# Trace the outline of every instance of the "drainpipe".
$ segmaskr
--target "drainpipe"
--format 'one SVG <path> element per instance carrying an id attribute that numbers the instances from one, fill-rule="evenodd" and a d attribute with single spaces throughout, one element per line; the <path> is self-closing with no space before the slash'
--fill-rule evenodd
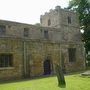
<path id="1" fill-rule="evenodd" d="M 59 55 L 60 60 L 59 58 L 60 61 L 59 62 L 60 67 L 62 67 L 62 63 L 61 52 L 62 54 L 61 49 L 61 44 L 59 44 L 59 49 L 60 47 L 59 51 L 60 49 L 59 53 L 60 57 Z"/>
<path id="2" fill-rule="evenodd" d="M 23 41 L 23 65 L 24 69 L 23 67 L 24 71 L 24 77 L 26 77 L 26 72 L 27 74 L 26 69 L 26 43 L 27 42 Z"/>

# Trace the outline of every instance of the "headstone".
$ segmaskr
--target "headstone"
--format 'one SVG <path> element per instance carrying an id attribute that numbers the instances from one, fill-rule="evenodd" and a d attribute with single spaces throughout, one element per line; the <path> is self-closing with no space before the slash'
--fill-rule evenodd
<path id="1" fill-rule="evenodd" d="M 55 66 L 57 76 L 58 82 L 58 86 L 62 88 L 65 88 L 66 86 L 66 84 L 63 72 L 60 66 L 58 65 Z"/>

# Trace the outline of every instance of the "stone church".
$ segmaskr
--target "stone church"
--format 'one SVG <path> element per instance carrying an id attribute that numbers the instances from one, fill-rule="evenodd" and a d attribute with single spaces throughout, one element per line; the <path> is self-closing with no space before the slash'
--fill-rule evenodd
<path id="1" fill-rule="evenodd" d="M 43 15 L 40 16 L 40 26 L 32 25 L 21 23 L 4 20 L 0 20 L 0 80 L 18 79 L 21 78 L 30 78 L 38 76 L 55 74 L 55 64 L 58 64 L 62 66 L 62 70 L 67 73 L 75 71 L 84 70 L 85 68 L 85 57 L 84 46 L 81 40 L 81 36 L 79 28 L 79 23 L 78 16 L 75 12 L 67 10 L 68 9 L 63 9 L 59 6 L 56 6 L 55 9 L 51 10 Z"/>

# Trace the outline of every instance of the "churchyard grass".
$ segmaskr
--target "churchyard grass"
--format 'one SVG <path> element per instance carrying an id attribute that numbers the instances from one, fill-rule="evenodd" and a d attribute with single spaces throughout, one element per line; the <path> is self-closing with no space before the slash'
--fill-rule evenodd
<path id="1" fill-rule="evenodd" d="M 90 77 L 83 77 L 79 75 L 81 74 L 75 74 L 73 75 L 66 75 L 65 78 L 66 84 L 66 88 L 62 88 L 58 87 L 58 83 L 57 78 L 56 76 L 43 78 L 28 80 L 23 80 L 16 82 L 18 81 L 15 82 L 14 80 L 14 82 L 0 83 L 0 90 L 90 90 Z"/>

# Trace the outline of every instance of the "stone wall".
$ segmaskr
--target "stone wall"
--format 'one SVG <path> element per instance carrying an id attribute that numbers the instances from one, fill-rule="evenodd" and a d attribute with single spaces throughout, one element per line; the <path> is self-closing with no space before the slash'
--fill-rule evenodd
<path id="1" fill-rule="evenodd" d="M 63 60 L 65 67 L 66 72 L 80 71 L 85 69 L 85 56 L 84 51 L 83 44 L 79 43 L 78 44 L 70 43 L 68 44 L 64 45 L 66 44 L 61 44 L 61 60 Z M 68 48 L 76 48 L 76 58 L 75 56 L 76 60 L 77 61 L 71 62 L 69 60 L 69 55 Z M 62 56 L 63 56 L 63 57 L 62 58 Z"/>
<path id="2" fill-rule="evenodd" d="M 4 39 L 0 39 L 0 53 L 12 53 L 13 55 L 13 65 L 12 67 L 8 67 L 0 68 L 0 80 L 3 79 L 3 80 L 6 79 L 4 80 L 13 79 L 24 78 L 26 77 L 31 78 L 35 76 L 40 76 L 44 74 L 44 62 L 47 57 L 49 57 L 49 58 L 51 62 L 51 73 L 54 74 L 55 72 L 55 64 L 59 64 L 61 65 L 62 61 L 61 63 L 62 59 L 64 62 L 66 72 L 69 72 L 83 70 L 85 69 L 85 64 L 84 55 L 83 44 L 81 43 L 76 44 L 72 43 L 65 43 L 67 44 L 63 43 L 53 43 L 48 41 L 32 40 L 27 40 L 8 38 L 7 39 L 3 38 Z M 71 63 L 70 61 L 69 63 L 68 48 L 72 47 L 70 48 L 76 48 L 76 62 Z M 65 58 L 62 58 L 62 53 L 64 57 Z"/>
<path id="3" fill-rule="evenodd" d="M 2 68 L 1 66 L 0 71 L 0 80 L 2 79 L 6 79 L 9 80 L 7 79 L 20 78 L 23 74 L 23 59 L 22 46 L 22 42 L 19 41 L 21 40 L 15 40 L 11 39 L 13 40 L 5 38 L 1 39 L 0 37 L 0 54 L 3 54 L 1 53 L 6 54 L 13 54 L 13 67 L 4 67 Z"/>
<path id="4" fill-rule="evenodd" d="M 81 42 L 81 35 L 78 27 L 64 25 L 63 24 L 61 28 L 54 28 L 40 27 L 35 26 L 26 24 L 18 23 L 7 21 L 0 20 L 0 25 L 5 25 L 6 27 L 6 31 L 5 35 L 0 35 L 0 37 L 11 37 L 15 38 L 32 39 L 34 40 L 35 39 L 43 40 L 48 40 L 54 42 L 60 42 L 58 43 L 65 42 Z M 29 37 L 24 37 L 24 28 L 28 28 L 29 29 L 28 36 Z M 48 39 L 45 38 L 44 35 L 44 31 L 48 31 Z"/>

